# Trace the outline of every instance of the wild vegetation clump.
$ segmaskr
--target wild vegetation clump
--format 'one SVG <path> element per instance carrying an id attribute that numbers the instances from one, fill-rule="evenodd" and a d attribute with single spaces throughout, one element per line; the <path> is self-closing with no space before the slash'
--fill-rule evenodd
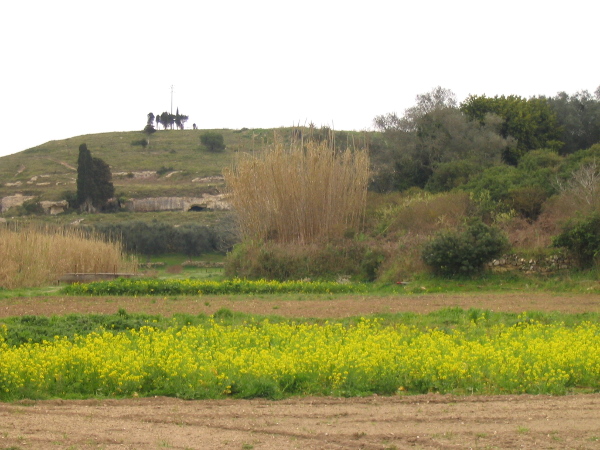
<path id="1" fill-rule="evenodd" d="M 578 263 L 582 268 L 589 268 L 596 264 L 600 255 L 600 212 L 595 212 L 587 216 L 570 221 L 565 226 L 559 235 L 554 238 L 553 243 L 554 247 L 561 247 L 566 249 L 569 253 Z"/>
<path id="2" fill-rule="evenodd" d="M 281 244 L 273 242 L 258 242 L 248 241 L 236 246 L 232 252 L 228 255 L 225 266 L 225 275 L 256 279 L 264 278 L 278 280 L 303 279 L 355 280 L 360 281 L 373 281 L 377 278 L 379 267 L 385 256 L 382 250 L 366 242 L 362 242 L 350 239 L 342 239 L 321 244 Z"/>
<path id="3" fill-rule="evenodd" d="M 279 141 L 261 154 L 254 155 L 244 154 L 233 167 L 225 171 L 225 180 L 231 195 L 231 202 L 237 214 L 242 235 L 245 239 L 304 244 L 313 243 L 341 236 L 348 230 L 359 230 L 363 222 L 366 205 L 367 188 L 369 177 L 369 159 L 366 150 L 336 151 L 334 146 L 326 141 L 319 142 L 313 141 L 306 142 L 296 141 L 288 146 Z"/>
<path id="4" fill-rule="evenodd" d="M 473 220 L 463 232 L 449 231 L 438 234 L 423 247 L 422 254 L 423 261 L 437 274 L 448 276 L 461 275 L 472 275 L 482 271 L 485 264 L 498 257 L 508 248 L 508 240 L 498 229 L 486 225 L 479 220 Z"/>
<path id="5" fill-rule="evenodd" d="M 256 278 L 285 279 L 320 278 L 333 278 L 337 276 L 353 276 L 362 279 L 375 279 L 375 269 L 366 267 L 364 261 L 377 261 L 369 247 L 350 238 L 363 228 L 369 176 L 369 159 L 366 151 L 348 148 L 344 151 L 337 150 L 333 141 L 312 139 L 307 141 L 297 140 L 288 145 L 278 142 L 261 154 L 243 155 L 231 169 L 225 171 L 225 179 L 231 194 L 231 201 L 237 215 L 243 242 L 229 257 L 226 266 L 226 274 Z"/>
<path id="6" fill-rule="evenodd" d="M 42 286 L 54 283 L 64 273 L 102 273 L 131 272 L 136 270 L 137 261 L 125 255 L 119 243 L 115 241 L 105 241 L 97 235 L 73 228 L 53 229 L 32 226 L 20 229 L 2 226 L 0 232 L 0 287 L 10 289 Z"/>

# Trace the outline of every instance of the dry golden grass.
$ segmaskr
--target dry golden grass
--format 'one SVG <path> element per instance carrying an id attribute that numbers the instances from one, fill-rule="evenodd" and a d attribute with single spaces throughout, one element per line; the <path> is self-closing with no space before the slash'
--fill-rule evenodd
<path id="1" fill-rule="evenodd" d="M 75 229 L 52 229 L 31 226 L 17 230 L 4 226 L 0 230 L 0 287 L 11 289 L 25 287 L 37 287 L 54 283 L 64 273 L 111 273 L 136 271 L 138 261 L 127 257 L 123 252 L 120 244 L 116 242 L 108 242 L 97 236 Z"/>
<path id="2" fill-rule="evenodd" d="M 277 242 L 307 244 L 342 235 L 349 229 L 356 231 L 360 229 L 364 219 L 369 171 L 369 160 L 367 150 L 356 150 L 336 151 L 331 142 L 305 142 L 297 141 L 288 146 L 278 142 L 259 155 L 242 155 L 232 168 L 224 171 L 225 180 L 231 195 L 231 202 L 237 213 L 242 234 L 247 239 L 270 240 Z"/>

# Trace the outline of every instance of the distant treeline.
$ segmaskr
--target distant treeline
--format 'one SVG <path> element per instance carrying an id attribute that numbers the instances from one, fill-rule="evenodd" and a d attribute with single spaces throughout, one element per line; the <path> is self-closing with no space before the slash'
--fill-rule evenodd
<path id="1" fill-rule="evenodd" d="M 417 96 L 416 105 L 406 110 L 402 116 L 392 113 L 375 117 L 374 124 L 381 134 L 374 134 L 369 144 L 375 175 L 371 188 L 377 191 L 405 190 L 415 186 L 437 192 L 449 190 L 464 185 L 478 177 L 483 172 L 495 166 L 517 166 L 528 153 L 535 150 L 544 150 L 562 157 L 587 149 L 600 142 L 600 86 L 593 94 L 583 90 L 572 95 L 562 92 L 553 97 L 532 97 L 528 99 L 513 95 L 492 97 L 472 95 L 459 105 L 452 91 L 438 87 L 428 93 Z"/>
<path id="2" fill-rule="evenodd" d="M 146 126 L 144 129 L 145 132 L 150 133 L 157 130 L 160 123 L 163 127 L 163 129 L 173 129 L 174 126 L 182 130 L 184 129 L 185 125 L 189 118 L 190 117 L 186 115 L 180 114 L 177 107 L 176 114 L 173 114 L 169 112 L 164 112 L 155 116 L 152 112 L 147 114 L 147 121 Z M 154 128 L 154 123 L 156 123 L 156 128 Z"/>
<path id="3" fill-rule="evenodd" d="M 190 256 L 196 256 L 207 253 L 228 251 L 237 241 L 237 237 L 232 228 L 223 223 L 215 226 L 207 226 L 195 224 L 186 224 L 179 226 L 175 226 L 159 222 L 128 221 L 119 223 L 99 224 L 94 224 L 94 230 L 109 238 L 120 240 L 128 252 L 143 255 L 157 255 L 169 253 L 178 253 Z"/>

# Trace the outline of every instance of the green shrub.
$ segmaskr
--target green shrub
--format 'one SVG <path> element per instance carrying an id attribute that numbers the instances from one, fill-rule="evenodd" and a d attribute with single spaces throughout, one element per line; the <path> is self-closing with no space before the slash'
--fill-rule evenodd
<path id="1" fill-rule="evenodd" d="M 131 142 L 131 146 L 140 146 L 145 148 L 148 144 L 148 143 L 147 139 L 138 139 L 140 140 L 135 140 Z"/>
<path id="2" fill-rule="evenodd" d="M 541 213 L 543 204 L 548 199 L 548 194 L 542 188 L 534 186 L 528 186 L 510 190 L 509 195 L 508 202 L 513 209 L 522 217 L 531 222 L 535 221 Z"/>
<path id="3" fill-rule="evenodd" d="M 440 164 L 436 168 L 424 187 L 427 191 L 435 193 L 449 191 L 468 182 L 473 176 L 482 169 L 474 162 L 466 160 L 458 160 Z"/>
<path id="4" fill-rule="evenodd" d="M 167 167 L 165 166 L 161 166 L 156 172 L 158 176 L 161 176 L 169 172 L 171 172 L 174 170 L 172 166 Z"/>
<path id="5" fill-rule="evenodd" d="M 573 220 L 567 223 L 560 234 L 553 239 L 553 246 L 565 248 L 578 263 L 582 267 L 586 268 L 594 266 L 600 251 L 600 213 L 596 212 L 583 218 L 577 220 Z"/>
<path id="6" fill-rule="evenodd" d="M 486 263 L 499 256 L 505 251 L 508 245 L 507 238 L 497 229 L 486 225 L 479 220 L 473 220 L 463 232 L 449 231 L 440 233 L 425 245 L 422 252 L 422 259 L 437 274 L 449 276 L 456 275 L 471 275 L 481 271 Z"/>
<path id="7" fill-rule="evenodd" d="M 200 139 L 201 143 L 208 151 L 213 152 L 219 152 L 225 150 L 224 138 L 222 134 L 214 132 L 207 131 L 201 135 Z"/>
<path id="8" fill-rule="evenodd" d="M 377 249 L 371 248 L 364 242 L 348 241 L 338 241 L 324 245 L 306 245 L 265 243 L 253 241 L 247 241 L 235 246 L 233 251 L 227 255 L 225 263 L 225 275 L 252 279 L 287 280 L 296 280 L 308 278 L 315 279 L 327 279 L 331 280 L 341 277 L 349 277 L 362 281 L 374 281 L 377 276 L 379 267 L 383 260 L 383 253 Z"/>

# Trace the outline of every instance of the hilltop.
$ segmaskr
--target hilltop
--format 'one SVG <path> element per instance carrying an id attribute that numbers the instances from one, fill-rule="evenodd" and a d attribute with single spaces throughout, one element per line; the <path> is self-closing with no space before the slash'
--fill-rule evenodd
<path id="1" fill-rule="evenodd" d="M 222 184 L 221 177 L 222 169 L 230 164 L 237 152 L 261 150 L 273 137 L 275 130 L 212 130 L 223 134 L 226 146 L 223 152 L 208 152 L 200 145 L 200 137 L 205 130 L 161 130 L 151 135 L 149 146 L 141 145 L 147 138 L 143 132 L 115 132 L 86 135 L 48 142 L 39 146 L 11 155 L 0 158 L 0 198 L 18 193 L 37 197 L 41 200 L 60 200 L 65 198 L 65 192 L 76 190 L 78 147 L 85 142 L 93 155 L 102 159 L 110 166 L 117 195 L 128 198 L 139 198 L 161 196 L 192 196 L 215 188 Z M 277 130 L 285 135 L 290 132 L 286 129 Z"/>
<path id="2" fill-rule="evenodd" d="M 214 192 L 222 188 L 222 170 L 233 162 L 235 155 L 242 152 L 256 152 L 273 142 L 275 136 L 286 141 L 298 133 L 327 134 L 330 129 L 289 128 L 271 129 L 161 130 L 151 135 L 147 146 L 142 145 L 147 136 L 142 131 L 104 133 L 78 136 L 49 142 L 0 159 L 0 198 L 20 193 L 26 196 L 34 196 L 41 200 L 63 200 L 67 191 L 76 192 L 76 186 L 78 149 L 80 144 L 86 143 L 93 156 L 103 159 L 111 168 L 116 195 L 126 198 L 141 198 L 165 196 L 195 196 L 207 192 Z M 226 149 L 221 152 L 209 152 L 200 144 L 200 136 L 206 131 L 214 131 L 223 134 Z M 360 136 L 365 133 L 336 131 L 336 138 Z"/>

